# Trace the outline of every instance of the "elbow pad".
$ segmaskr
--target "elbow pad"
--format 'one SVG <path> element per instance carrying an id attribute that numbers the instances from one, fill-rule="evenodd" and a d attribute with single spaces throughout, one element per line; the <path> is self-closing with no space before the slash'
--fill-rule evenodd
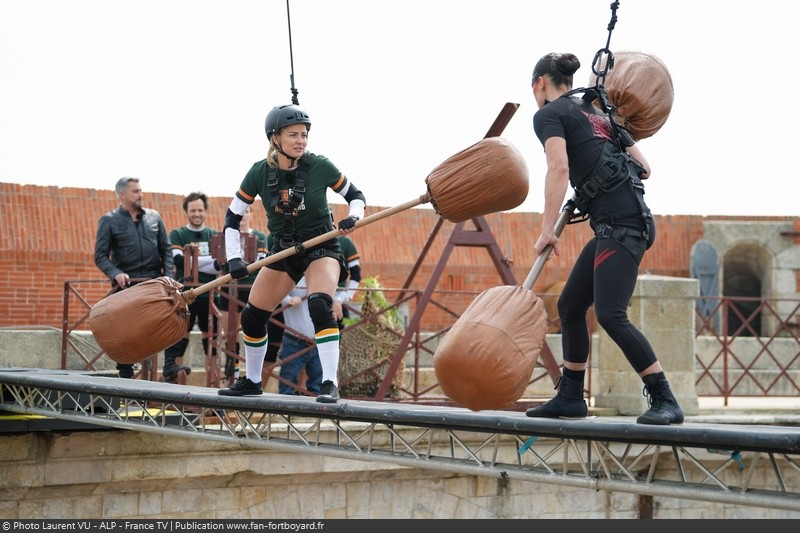
<path id="1" fill-rule="evenodd" d="M 356 265 L 351 266 L 349 270 L 350 275 L 350 279 L 351 281 L 355 281 L 356 283 L 360 282 L 362 278 L 361 273 L 360 265 L 356 263 Z"/>
<path id="2" fill-rule="evenodd" d="M 364 217 L 364 212 L 366 201 L 364 194 L 351 183 L 350 184 L 344 198 L 347 202 L 349 206 L 349 212 L 348 217 L 354 217 L 360 220 Z"/>
<path id="3" fill-rule="evenodd" d="M 351 183 L 350 183 L 347 190 L 346 194 L 344 196 L 345 201 L 349 204 L 356 200 L 360 200 L 364 205 L 366 201 L 364 194 Z"/>
<path id="4" fill-rule="evenodd" d="M 243 217 L 232 212 L 230 208 L 228 208 L 226 214 L 224 225 L 224 230 L 230 228 L 234 229 L 238 232 L 240 229 L 240 223 Z"/>
<path id="5" fill-rule="evenodd" d="M 241 245 L 240 222 L 242 219 L 242 215 L 237 215 L 229 208 L 226 213 L 225 221 L 223 230 L 225 242 L 226 256 L 227 261 L 234 259 L 238 259 L 242 258 Z"/>

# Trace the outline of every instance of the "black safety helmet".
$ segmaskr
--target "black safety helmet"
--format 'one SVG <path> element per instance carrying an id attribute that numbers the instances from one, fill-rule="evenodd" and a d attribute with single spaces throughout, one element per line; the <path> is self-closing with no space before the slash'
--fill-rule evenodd
<path id="1" fill-rule="evenodd" d="M 267 115 L 265 123 L 265 129 L 268 140 L 281 129 L 286 126 L 294 124 L 305 124 L 307 127 L 307 131 L 310 131 L 311 122 L 306 112 L 294 105 L 283 105 L 274 107 Z"/>

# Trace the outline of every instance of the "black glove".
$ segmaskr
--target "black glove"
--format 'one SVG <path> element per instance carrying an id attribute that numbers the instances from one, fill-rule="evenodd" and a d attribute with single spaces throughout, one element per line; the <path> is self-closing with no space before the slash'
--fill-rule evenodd
<path id="1" fill-rule="evenodd" d="M 351 216 L 341 220 L 338 224 L 338 228 L 342 230 L 346 230 L 353 229 L 359 218 Z"/>
<path id="2" fill-rule="evenodd" d="M 246 277 L 249 273 L 247 269 L 248 263 L 239 258 L 235 258 L 230 260 L 227 264 L 227 268 L 228 272 L 233 279 L 240 279 Z"/>
<path id="3" fill-rule="evenodd" d="M 179 254 L 174 256 L 173 260 L 176 267 L 176 268 L 180 268 L 183 269 L 184 265 L 184 256 L 183 254 Z"/>

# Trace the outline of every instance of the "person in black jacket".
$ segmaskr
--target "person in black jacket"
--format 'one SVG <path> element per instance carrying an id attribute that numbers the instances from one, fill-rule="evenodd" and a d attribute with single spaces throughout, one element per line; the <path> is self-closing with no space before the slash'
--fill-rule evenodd
<path id="1" fill-rule="evenodd" d="M 120 203 L 118 208 L 105 214 L 99 219 L 95 247 L 95 264 L 111 281 L 113 289 L 121 290 L 143 281 L 173 274 L 173 260 L 170 242 L 163 222 L 158 211 L 142 207 L 143 194 L 138 178 L 130 177 L 122 177 L 116 182 L 115 191 Z M 121 378 L 133 378 L 133 364 L 116 364 Z"/>

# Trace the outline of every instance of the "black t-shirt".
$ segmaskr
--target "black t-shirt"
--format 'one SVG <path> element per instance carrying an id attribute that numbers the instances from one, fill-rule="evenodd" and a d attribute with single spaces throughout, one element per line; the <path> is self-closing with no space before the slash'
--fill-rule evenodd
<path id="1" fill-rule="evenodd" d="M 605 143 L 613 143 L 610 119 L 591 103 L 575 96 L 559 98 L 543 107 L 534 114 L 533 121 L 534 130 L 543 146 L 550 137 L 560 137 L 565 139 L 569 166 L 569 179 L 573 188 L 578 188 L 594 171 L 598 164 Z M 638 202 L 632 188 L 628 186 L 622 186 L 610 193 L 600 194 L 590 202 L 588 212 L 593 222 L 619 224 L 638 228 L 643 224 Z"/>

